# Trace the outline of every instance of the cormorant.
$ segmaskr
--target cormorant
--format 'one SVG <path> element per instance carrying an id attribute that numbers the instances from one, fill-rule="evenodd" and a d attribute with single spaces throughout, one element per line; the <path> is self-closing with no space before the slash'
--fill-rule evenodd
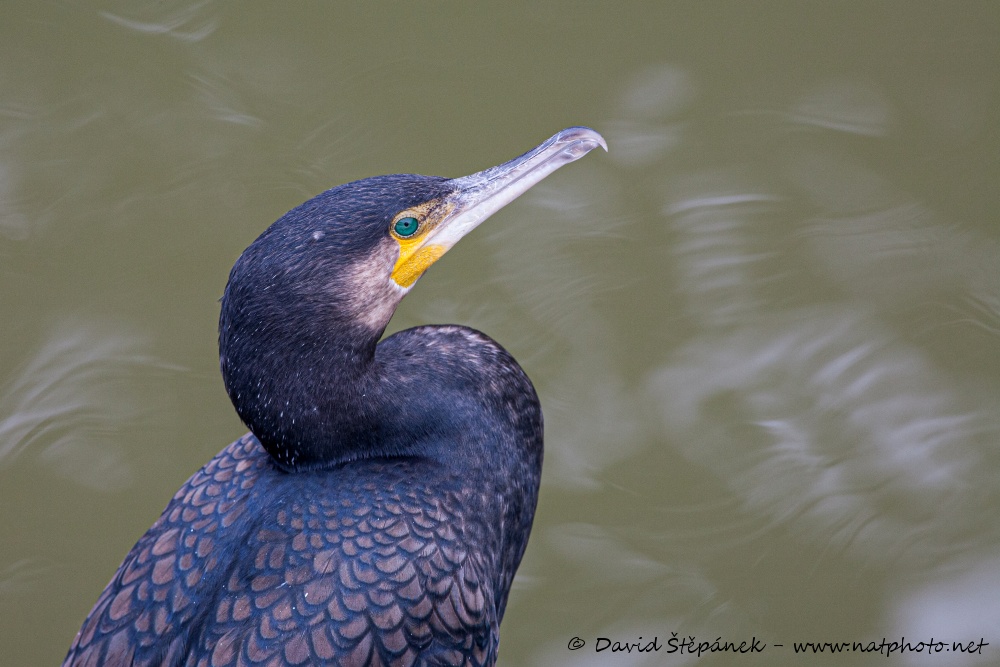
<path id="1" fill-rule="evenodd" d="M 425 270 L 474 227 L 557 168 L 606 143 L 589 127 L 565 129 L 519 158 L 463 178 L 393 175 L 369 178 L 330 189 L 285 214 L 253 242 L 234 264 L 222 301 L 219 340 L 221 369 L 228 394 L 250 432 L 221 451 L 177 492 L 160 517 L 130 551 L 83 624 L 63 664 L 80 665 L 494 665 L 509 587 L 525 549 L 534 514 L 542 464 L 542 413 L 532 384 L 511 355 L 485 334 L 459 325 L 419 326 L 379 340 L 396 306 Z"/>

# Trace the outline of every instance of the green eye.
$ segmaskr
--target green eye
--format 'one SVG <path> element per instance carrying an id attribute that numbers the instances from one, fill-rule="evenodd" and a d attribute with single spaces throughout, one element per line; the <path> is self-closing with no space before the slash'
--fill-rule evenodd
<path id="1" fill-rule="evenodd" d="M 412 217 L 405 217 L 396 221 L 393 226 L 393 231 L 400 237 L 404 238 L 409 237 L 416 233 L 419 227 L 419 223 L 417 219 Z"/>

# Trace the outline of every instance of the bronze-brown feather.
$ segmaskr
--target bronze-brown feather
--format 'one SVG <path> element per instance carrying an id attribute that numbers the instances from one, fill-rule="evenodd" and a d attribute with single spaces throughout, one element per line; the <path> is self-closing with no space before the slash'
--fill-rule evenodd
<path id="1" fill-rule="evenodd" d="M 432 471 L 420 471 L 424 483 L 414 490 L 408 482 L 422 461 L 399 461 L 365 464 L 379 468 L 380 486 L 373 485 L 360 470 L 336 495 L 308 494 L 260 506 L 252 499 L 284 476 L 250 433 L 226 448 L 182 487 L 161 516 L 128 555 L 76 637 L 65 666 L 185 664 L 187 655 L 199 655 L 198 666 L 337 664 L 341 665 L 492 664 L 496 656 L 498 621 L 490 586 L 483 585 L 485 555 L 466 549 L 461 507 L 475 501 L 473 491 L 454 488 L 456 480 L 442 479 Z M 329 475 L 313 474 L 314 482 L 326 488 Z M 252 517 L 242 510 L 249 506 L 265 512 Z"/>

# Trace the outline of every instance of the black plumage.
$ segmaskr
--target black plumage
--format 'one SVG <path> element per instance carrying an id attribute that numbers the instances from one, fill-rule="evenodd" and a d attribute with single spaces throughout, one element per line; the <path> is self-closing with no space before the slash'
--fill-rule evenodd
<path id="1" fill-rule="evenodd" d="M 64 665 L 493 665 L 510 585 L 525 549 L 534 514 L 542 462 L 542 415 L 534 388 L 514 359 L 487 335 L 461 326 L 424 326 L 405 330 L 378 342 L 396 305 L 419 275 L 463 234 L 557 167 L 604 143 L 592 130 L 571 127 L 516 160 L 461 180 L 405 175 L 370 178 L 329 190 L 286 214 L 259 237 L 234 264 L 223 300 L 220 321 L 220 361 L 227 392 L 251 432 L 224 449 L 178 491 L 159 519 L 136 544 L 98 600 L 70 648 Z"/>

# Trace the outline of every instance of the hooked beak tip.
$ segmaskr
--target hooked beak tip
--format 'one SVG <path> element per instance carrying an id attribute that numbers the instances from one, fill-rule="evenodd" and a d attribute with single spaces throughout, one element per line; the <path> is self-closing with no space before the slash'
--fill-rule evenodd
<path id="1" fill-rule="evenodd" d="M 599 146 L 607 152 L 608 148 L 606 141 L 601 134 L 591 128 L 584 126 L 575 126 L 562 130 L 553 137 L 553 141 L 557 143 L 570 143 L 578 145 L 588 151 Z"/>

